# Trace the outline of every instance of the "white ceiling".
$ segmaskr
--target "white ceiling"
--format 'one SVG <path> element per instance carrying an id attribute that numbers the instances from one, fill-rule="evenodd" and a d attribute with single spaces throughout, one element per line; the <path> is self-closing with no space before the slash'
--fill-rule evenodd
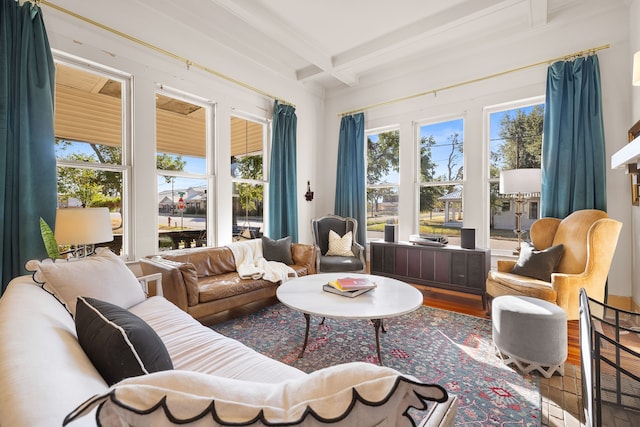
<path id="1" fill-rule="evenodd" d="M 131 0 L 126 3 L 127 20 L 122 18 L 122 11 L 114 12 L 113 2 L 91 0 L 80 2 L 69 0 L 52 0 L 75 12 L 188 58 L 190 50 L 206 46 L 207 52 L 218 50 L 239 55 L 267 70 L 302 84 L 315 85 L 325 90 L 355 87 L 364 79 L 389 78 L 417 64 L 421 66 L 436 58 L 441 62 L 449 55 L 462 55 L 481 44 L 487 45 L 506 38 L 513 38 L 548 25 L 555 14 L 577 11 L 584 14 L 589 5 L 619 3 L 626 0 L 520 0 L 207 0 Z M 182 35 L 187 40 L 175 41 Z"/>
<path id="2" fill-rule="evenodd" d="M 328 89 L 340 86 L 357 86 L 361 77 L 389 64 L 425 54 L 425 50 L 469 38 L 471 33 L 482 35 L 519 26 L 528 27 L 545 23 L 547 18 L 547 3 L 566 3 L 572 0 L 296 0 L 193 0 L 187 3 L 164 0 L 136 0 L 154 9 L 160 9 L 169 16 L 188 23 L 192 29 L 211 38 L 273 70 L 305 83 L 316 83 Z"/>

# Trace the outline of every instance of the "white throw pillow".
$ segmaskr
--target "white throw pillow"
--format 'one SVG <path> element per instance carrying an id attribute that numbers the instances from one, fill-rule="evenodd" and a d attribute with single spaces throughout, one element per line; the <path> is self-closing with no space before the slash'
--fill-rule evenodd
<path id="1" fill-rule="evenodd" d="M 48 260 L 37 263 L 37 270 L 33 278 L 44 285 L 45 290 L 53 293 L 66 307 L 69 312 L 75 317 L 75 309 L 78 296 L 83 296 L 97 299 L 114 304 L 126 309 L 145 300 L 146 296 L 140 284 L 133 273 L 126 265 L 122 259 L 106 248 L 98 248 L 96 255 L 85 258 L 67 261 L 61 260 L 55 262 Z M 33 268 L 31 261 L 27 266 Z"/>
<path id="2" fill-rule="evenodd" d="M 188 425 L 207 426 L 234 425 L 293 425 L 320 426 L 332 420 L 338 426 L 408 426 L 417 424 L 406 413 L 411 406 L 421 412 L 434 404 L 427 401 L 445 402 L 449 395 L 440 385 L 422 383 L 393 369 L 362 362 L 353 362 L 318 370 L 305 377 L 274 384 L 238 380 L 188 371 L 164 371 L 126 379 L 116 384 L 109 390 L 86 401 L 65 418 L 65 424 L 86 415 L 97 407 L 96 419 L 103 425 L 148 425 L 172 425 L 178 420 L 191 420 Z"/>
<path id="3" fill-rule="evenodd" d="M 351 231 L 348 232 L 342 237 L 332 230 L 330 230 L 329 235 L 329 247 L 326 256 L 355 256 L 351 250 L 352 246 L 352 240 L 353 240 Z"/>

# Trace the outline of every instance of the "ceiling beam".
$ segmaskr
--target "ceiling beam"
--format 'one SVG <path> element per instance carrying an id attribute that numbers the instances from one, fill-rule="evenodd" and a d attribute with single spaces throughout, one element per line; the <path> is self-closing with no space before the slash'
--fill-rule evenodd
<path id="1" fill-rule="evenodd" d="M 420 20 L 395 31 L 393 31 L 333 57 L 331 74 L 335 76 L 345 72 L 350 67 L 399 49 L 404 48 L 431 36 L 451 29 L 518 3 L 523 0 L 468 0 L 466 1 Z M 327 71 L 321 68 L 314 71 L 310 70 L 299 75 L 304 75 L 304 79 L 309 80 L 319 77 Z M 357 76 L 353 75 L 356 82 Z M 535 2 L 541 0 L 529 0 Z M 542 0 L 545 4 L 548 0 Z"/>
<path id="2" fill-rule="evenodd" d="M 314 41 L 303 39 L 299 30 L 292 26 L 258 2 L 238 2 L 234 0 L 211 0 L 266 36 L 272 39 L 312 65 L 302 70 L 297 70 L 295 75 L 303 75 L 321 73 L 328 73 L 349 86 L 353 85 L 356 80 L 355 76 L 343 72 L 333 74 L 333 61 L 330 55 L 322 50 Z"/>
<path id="3" fill-rule="evenodd" d="M 548 0 L 529 0 L 530 19 L 530 23 L 531 27 L 536 27 L 546 25 L 548 21 Z"/>

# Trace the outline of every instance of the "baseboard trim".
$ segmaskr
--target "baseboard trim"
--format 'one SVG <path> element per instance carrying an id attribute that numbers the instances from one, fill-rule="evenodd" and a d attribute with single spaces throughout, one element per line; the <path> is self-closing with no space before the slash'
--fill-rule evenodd
<path id="1" fill-rule="evenodd" d="M 640 307 L 635 303 L 631 297 L 625 296 L 612 295 L 608 295 L 607 300 L 607 304 L 618 309 L 623 309 L 621 310 L 629 311 L 640 312 Z"/>

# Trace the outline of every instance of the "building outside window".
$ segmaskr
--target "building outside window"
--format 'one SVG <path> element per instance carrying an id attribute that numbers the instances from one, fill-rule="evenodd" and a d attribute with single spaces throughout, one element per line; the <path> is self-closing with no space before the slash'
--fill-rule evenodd
<path id="1" fill-rule="evenodd" d="M 539 203 L 536 201 L 532 201 L 528 203 L 528 218 L 531 220 L 535 220 L 539 219 Z"/>
<path id="2" fill-rule="evenodd" d="M 179 249 L 206 246 L 211 231 L 207 219 L 208 201 L 211 195 L 207 162 L 208 133 L 207 119 L 211 113 L 211 105 L 195 97 L 162 89 L 156 93 L 156 166 L 158 177 L 158 242 L 159 250 Z"/>
<path id="3" fill-rule="evenodd" d="M 512 251 L 516 245 L 516 195 L 499 194 L 500 171 L 521 168 L 541 168 L 541 162 L 544 110 L 544 98 L 530 99 L 485 109 L 489 124 L 489 169 L 490 248 L 495 251 Z M 532 223 L 540 217 L 539 205 L 540 193 L 522 194 L 524 200 L 521 221 L 522 239 L 529 239 L 528 231 Z M 504 209 L 508 202 L 509 210 Z"/>
<path id="4" fill-rule="evenodd" d="M 128 188 L 122 184 L 129 179 L 130 159 L 129 129 L 130 125 L 130 76 L 94 64 L 82 63 L 56 54 L 55 115 L 54 129 L 55 135 L 55 150 L 57 162 L 58 209 L 107 207 L 110 212 L 114 237 L 113 242 L 102 243 L 98 246 L 108 246 L 114 253 L 126 255 L 129 247 L 128 214 Z"/>
<path id="5" fill-rule="evenodd" d="M 460 118 L 445 121 L 425 123 L 417 125 L 418 150 L 419 156 L 418 161 L 419 167 L 418 174 L 419 192 L 418 196 L 419 204 L 419 211 L 417 228 L 420 234 L 446 236 L 451 244 L 459 244 L 460 230 L 463 224 L 464 216 L 464 207 L 462 193 L 464 172 L 463 168 L 464 160 L 463 140 L 464 128 L 464 120 Z"/>
<path id="6" fill-rule="evenodd" d="M 377 130 L 367 131 L 367 165 L 366 169 L 367 219 L 367 239 L 373 238 L 380 239 L 384 237 L 384 224 L 398 224 L 399 180 L 399 130 L 384 129 L 386 130 Z"/>
<path id="7" fill-rule="evenodd" d="M 232 234 L 234 240 L 250 239 L 260 237 L 266 232 L 265 227 L 266 193 L 267 179 L 266 166 L 268 162 L 266 154 L 268 122 L 260 122 L 240 117 L 231 117 L 231 149 L 230 172 L 232 179 L 232 211 L 233 225 Z"/>

